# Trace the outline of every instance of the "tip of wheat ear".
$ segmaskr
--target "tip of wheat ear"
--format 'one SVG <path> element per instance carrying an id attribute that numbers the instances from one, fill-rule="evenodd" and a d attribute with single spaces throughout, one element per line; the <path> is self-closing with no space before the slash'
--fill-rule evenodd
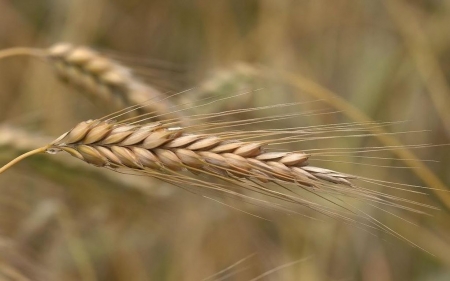
<path id="1" fill-rule="evenodd" d="M 100 167 L 125 168 L 144 171 L 154 170 L 163 171 L 176 171 L 187 170 L 197 174 L 202 172 L 222 177 L 252 179 L 256 179 L 262 182 L 269 182 L 273 181 L 295 183 L 307 186 L 315 186 L 322 182 L 352 186 L 350 180 L 352 176 L 326 169 L 308 166 L 309 155 L 301 152 L 266 152 L 262 143 L 254 142 L 244 142 L 237 140 L 225 140 L 218 136 L 185 132 L 183 128 L 178 127 L 174 128 L 168 127 L 160 123 L 152 123 L 144 125 L 137 125 L 119 124 L 108 121 L 92 120 L 80 123 L 50 144 L 47 149 L 48 152 L 66 151 L 73 156 L 86 162 Z"/>

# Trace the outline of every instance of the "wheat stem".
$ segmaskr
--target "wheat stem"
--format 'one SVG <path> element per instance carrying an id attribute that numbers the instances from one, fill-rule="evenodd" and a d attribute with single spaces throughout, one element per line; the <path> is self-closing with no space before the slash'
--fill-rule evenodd
<path id="1" fill-rule="evenodd" d="M 11 48 L 3 50 L 0 50 L 0 60 L 8 57 L 17 56 L 34 56 L 41 57 L 46 55 L 46 52 L 42 50 L 34 48 L 22 47 L 14 47 L 16 48 Z"/>
<path id="2" fill-rule="evenodd" d="M 21 155 L 11 161 L 2 167 L 0 169 L 0 174 L 2 173 L 22 160 L 28 157 L 36 154 L 45 152 L 47 150 L 48 146 L 44 146 L 44 147 L 39 148 L 28 152 Z"/>

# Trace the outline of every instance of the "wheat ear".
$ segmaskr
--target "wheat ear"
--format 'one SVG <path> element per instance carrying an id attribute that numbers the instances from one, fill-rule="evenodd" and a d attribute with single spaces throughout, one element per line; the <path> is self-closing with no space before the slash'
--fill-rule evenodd
<path id="1" fill-rule="evenodd" d="M 351 224 L 357 224 L 387 232 L 413 245 L 418 246 L 369 215 L 350 204 L 349 207 L 326 197 L 327 193 L 331 195 L 343 195 L 368 200 L 374 203 L 419 213 L 423 212 L 397 202 L 403 202 L 425 207 L 429 206 L 420 203 L 385 194 L 362 189 L 350 183 L 355 176 L 308 165 L 309 156 L 302 152 L 269 152 L 264 149 L 264 142 L 250 142 L 228 139 L 234 134 L 200 134 L 186 132 L 182 127 L 170 127 L 160 122 L 149 123 L 141 125 L 125 123 L 117 123 L 107 120 L 90 120 L 80 123 L 48 145 L 18 157 L 0 169 L 0 174 L 19 161 L 31 155 L 42 152 L 53 154 L 63 151 L 87 163 L 116 170 L 125 169 L 129 171 L 141 172 L 183 188 L 188 187 L 202 187 L 212 191 L 217 191 L 259 205 L 294 214 L 299 214 L 281 205 L 246 195 L 241 188 L 290 203 L 297 204 L 319 212 L 327 216 L 339 219 Z M 285 185 L 295 185 L 341 208 L 341 213 L 328 207 L 305 199 Z M 211 181 L 204 181 L 196 177 L 200 174 L 211 175 L 219 179 L 225 180 L 229 184 L 218 184 Z M 262 185 L 270 182 L 282 187 L 289 192 L 279 192 Z M 360 222 L 347 215 L 355 215 L 369 223 Z M 195 176 L 189 176 L 179 173 L 184 170 L 192 172 Z M 316 189 L 324 189 L 323 195 L 317 193 Z"/>
<path id="2" fill-rule="evenodd" d="M 64 151 L 90 164 L 101 167 L 122 168 L 145 171 L 152 170 L 164 170 L 173 171 L 188 170 L 196 173 L 203 172 L 224 177 L 237 178 L 256 179 L 262 182 L 277 181 L 296 183 L 312 187 L 321 181 L 352 186 L 349 180 L 355 177 L 326 169 L 309 166 L 307 162 L 309 156 L 301 152 L 266 152 L 263 148 L 263 143 L 255 142 L 244 142 L 236 140 L 226 140 L 218 136 L 203 134 L 193 134 L 185 133 L 181 127 L 168 127 L 159 122 L 141 125 L 118 124 L 110 121 L 90 120 L 79 124 L 47 146 L 36 150 L 24 155 L 9 163 L 0 170 L 2 172 L 27 156 L 44 151 L 51 153 Z"/>

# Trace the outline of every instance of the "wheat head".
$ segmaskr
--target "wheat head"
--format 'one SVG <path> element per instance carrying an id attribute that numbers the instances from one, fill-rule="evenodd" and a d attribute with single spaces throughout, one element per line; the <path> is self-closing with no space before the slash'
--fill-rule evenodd
<path id="1" fill-rule="evenodd" d="M 390 207 L 423 214 L 424 212 L 412 206 L 436 209 L 425 204 L 389 194 L 363 188 L 353 183 L 356 180 L 372 182 L 363 178 L 309 165 L 309 155 L 300 151 L 272 151 L 267 149 L 267 145 L 276 144 L 279 138 L 269 139 L 261 141 L 246 141 L 245 137 L 240 140 L 237 136 L 255 135 L 263 136 L 261 131 L 249 131 L 241 134 L 232 132 L 222 132 L 206 133 L 190 131 L 198 126 L 184 127 L 176 127 L 167 122 L 138 123 L 116 122 L 111 119 L 96 119 L 82 122 L 47 145 L 23 154 L 0 168 L 0 174 L 23 159 L 34 154 L 45 152 L 53 154 L 63 151 L 89 164 L 118 171 L 150 176 L 188 190 L 199 188 L 204 192 L 219 192 L 252 204 L 270 208 L 291 214 L 302 214 L 289 206 L 293 204 L 351 224 L 377 229 L 397 237 L 415 246 L 415 244 L 372 217 L 357 207 L 342 201 L 339 196 L 364 200 L 372 206 Z M 302 190 L 324 200 L 320 203 L 312 201 L 297 192 Z M 283 187 L 282 192 L 277 187 Z M 292 187 L 299 188 L 293 191 Z"/>
<path id="2" fill-rule="evenodd" d="M 173 171 L 188 170 L 195 173 L 206 172 L 224 177 L 256 179 L 262 182 L 267 182 L 276 180 L 311 186 L 320 181 L 351 186 L 350 179 L 355 177 L 326 169 L 309 166 L 307 161 L 310 156 L 301 152 L 265 152 L 262 142 L 244 142 L 236 140 L 225 140 L 219 136 L 204 134 L 197 134 L 185 133 L 182 127 L 169 127 L 158 122 L 142 125 L 118 124 L 110 121 L 90 120 L 79 124 L 50 144 L 46 151 L 52 153 L 62 150 L 90 164 L 101 167 L 126 168 L 137 170 L 166 170 Z"/>

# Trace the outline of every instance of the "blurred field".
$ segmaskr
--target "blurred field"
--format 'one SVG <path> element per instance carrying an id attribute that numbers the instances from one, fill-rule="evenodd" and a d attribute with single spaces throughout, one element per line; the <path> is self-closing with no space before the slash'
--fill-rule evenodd
<path id="1" fill-rule="evenodd" d="M 313 164 L 375 179 L 446 189 L 450 183 L 450 2 L 445 0 L 327 1 L 265 1 L 189 1 L 89 0 L 67 1 L 46 0 L 32 1 L 0 0 L 0 49 L 22 46 L 45 48 L 59 41 L 91 46 L 130 66 L 147 81 L 167 94 L 195 87 L 172 102 L 179 103 L 210 97 L 221 98 L 256 89 L 262 90 L 201 108 L 196 112 L 218 112 L 230 109 L 323 99 L 319 102 L 303 105 L 305 110 L 324 109 L 341 112 L 279 121 L 276 125 L 286 127 L 344 122 L 363 122 L 365 117 L 382 122 L 406 121 L 392 126 L 391 131 L 424 131 L 393 136 L 404 144 L 437 144 L 412 151 L 421 159 L 434 160 L 421 162 L 431 171 L 376 167 L 364 165 L 405 166 L 405 161 L 342 157 L 333 162 L 318 161 Z M 450 196 L 447 192 L 426 190 L 427 196 L 391 192 L 441 208 L 426 215 L 402 213 L 414 226 L 359 201 L 365 211 L 429 251 L 432 255 L 394 237 L 375 231 L 374 235 L 331 219 L 321 222 L 248 206 L 248 210 L 271 219 L 267 222 L 210 200 L 196 196 L 171 185 L 142 177 L 123 176 L 91 167 L 62 154 L 33 156 L 0 176 L 0 280 L 334 280 L 450 280 Z M 0 60 L 0 163 L 5 163 L 34 143 L 11 141 L 10 133 L 25 138 L 55 138 L 82 120 L 100 117 L 110 112 L 57 80 L 48 64 L 33 58 L 18 57 Z M 326 139 L 308 145 L 339 147 L 365 147 L 386 145 L 379 137 L 358 139 Z M 382 153 L 378 157 L 401 157 L 397 154 Z M 289 113 L 282 110 L 267 111 L 272 114 Z"/>

